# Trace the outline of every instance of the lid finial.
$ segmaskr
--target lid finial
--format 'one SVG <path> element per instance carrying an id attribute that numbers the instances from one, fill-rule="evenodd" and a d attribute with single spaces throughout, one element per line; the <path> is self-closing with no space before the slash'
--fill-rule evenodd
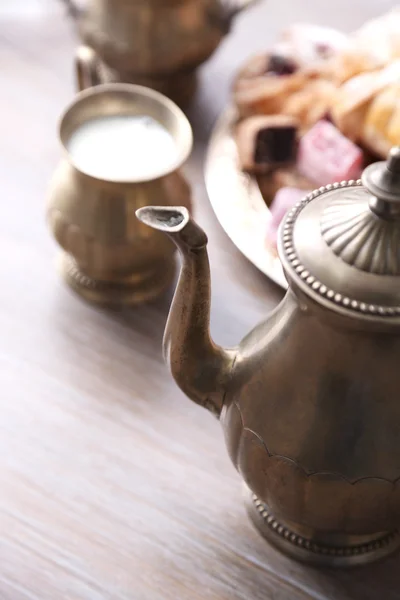
<path id="1" fill-rule="evenodd" d="M 391 171 L 395 173 L 400 173 L 400 146 L 396 146 L 391 149 L 389 155 L 387 163 L 387 168 Z"/>
<path id="2" fill-rule="evenodd" d="M 372 195 L 369 205 L 371 209 L 377 216 L 387 219 L 400 218 L 400 146 L 396 146 L 391 149 L 387 161 L 377 162 L 367 167 L 362 174 L 362 182 L 364 186 Z"/>

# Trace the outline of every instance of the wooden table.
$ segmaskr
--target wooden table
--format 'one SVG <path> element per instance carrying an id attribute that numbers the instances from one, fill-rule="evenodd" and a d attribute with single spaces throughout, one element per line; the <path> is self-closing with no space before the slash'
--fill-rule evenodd
<path id="1" fill-rule="evenodd" d="M 325 572 L 303 567 L 282 556 L 263 541 L 248 522 L 241 500 L 241 481 L 228 460 L 217 421 L 183 397 L 168 374 L 161 357 L 161 337 L 171 297 L 130 312 L 102 312 L 84 303 L 61 283 L 54 267 L 55 246 L 44 223 L 46 185 L 61 154 L 55 129 L 58 116 L 73 94 L 71 57 L 75 43 L 73 26 L 56 0 L 14 0 L 0 5 L 0 154 L 1 198 L 0 247 L 1 253 L 0 330 L 0 600 L 232 600 L 371 599 L 398 600 L 400 596 L 400 556 L 379 565 L 352 572 Z M 215 339 L 222 344 L 233 344 L 267 314 L 282 294 L 241 257 L 216 222 L 205 194 L 201 166 L 204 148 L 213 120 L 226 101 L 232 73 L 245 56 L 265 47 L 284 24 L 300 19 L 341 26 L 349 30 L 393 4 L 385 0 L 296 0 L 267 0 L 239 19 L 233 33 L 202 71 L 202 84 L 192 115 L 197 145 L 187 172 L 192 181 L 198 219 L 209 233 L 213 283 L 212 329 Z"/>

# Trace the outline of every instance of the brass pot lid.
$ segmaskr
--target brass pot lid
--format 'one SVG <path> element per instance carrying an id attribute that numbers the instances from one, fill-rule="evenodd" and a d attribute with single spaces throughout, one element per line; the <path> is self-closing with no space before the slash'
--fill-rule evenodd
<path id="1" fill-rule="evenodd" d="M 337 183 L 319 188 L 300 201 L 287 215 L 282 225 L 279 246 L 279 253 L 287 278 L 316 300 L 336 310 L 379 319 L 400 318 L 400 146 L 392 149 L 387 162 L 374 163 L 365 169 L 361 180 Z"/>

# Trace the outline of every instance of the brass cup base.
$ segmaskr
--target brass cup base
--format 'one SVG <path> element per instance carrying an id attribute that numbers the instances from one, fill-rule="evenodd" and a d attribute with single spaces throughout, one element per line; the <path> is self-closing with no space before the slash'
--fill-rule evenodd
<path id="1" fill-rule="evenodd" d="M 252 521 L 263 537 L 280 551 L 294 559 L 316 566 L 335 567 L 349 567 L 365 565 L 384 558 L 400 548 L 400 533 L 396 531 L 363 536 L 359 536 L 328 534 L 318 534 L 304 527 L 298 526 L 292 523 L 288 524 L 275 518 L 267 506 L 260 501 L 247 487 L 245 493 L 245 502 L 248 513 Z"/>
<path id="2" fill-rule="evenodd" d="M 142 274 L 135 274 L 119 281 L 107 282 L 93 279 L 81 272 L 73 258 L 66 253 L 62 253 L 60 257 L 59 268 L 64 279 L 72 289 L 87 301 L 104 306 L 127 306 L 138 305 L 153 300 L 163 293 L 172 283 L 175 275 L 176 266 L 174 260 L 170 260 L 156 266 L 153 271 Z"/>

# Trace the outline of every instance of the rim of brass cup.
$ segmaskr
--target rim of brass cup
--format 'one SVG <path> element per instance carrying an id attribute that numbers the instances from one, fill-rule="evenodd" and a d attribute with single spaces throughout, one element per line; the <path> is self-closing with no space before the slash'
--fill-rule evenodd
<path id="1" fill-rule="evenodd" d="M 57 241 L 64 250 L 59 263 L 62 275 L 72 288 L 87 300 L 101 305 L 134 305 L 153 299 L 162 293 L 172 282 L 176 271 L 175 248 L 169 241 L 166 245 L 163 234 L 149 236 L 148 231 L 135 217 L 135 211 L 145 205 L 154 204 L 169 206 L 178 203 L 191 208 L 190 188 L 179 169 L 190 155 L 193 144 L 192 128 L 186 116 L 176 104 L 159 92 L 136 84 L 108 83 L 85 89 L 77 94 L 63 112 L 59 120 L 58 132 L 64 156 L 51 182 L 48 206 L 48 221 Z M 177 150 L 176 160 L 150 175 L 116 179 L 85 172 L 67 149 L 72 134 L 82 125 L 93 118 L 113 115 L 144 115 L 154 118 L 173 136 Z"/>
<path id="2" fill-rule="evenodd" d="M 161 93 L 146 87 L 134 84 L 124 83 L 106 83 L 87 88 L 77 93 L 60 117 L 58 129 L 60 141 L 70 163 L 74 165 L 77 170 L 89 177 L 102 181 L 108 181 L 116 183 L 139 183 L 161 177 L 181 167 L 188 158 L 192 150 L 193 144 L 193 133 L 189 121 L 181 109 L 171 100 Z M 165 127 L 172 136 L 179 150 L 178 156 L 175 164 L 162 171 L 155 176 L 117 180 L 94 176 L 83 171 L 74 161 L 68 150 L 67 144 L 72 134 L 82 125 L 88 121 L 97 117 L 113 116 L 116 115 L 144 115 L 152 117 Z M 131 104 L 134 96 L 135 104 Z"/>

